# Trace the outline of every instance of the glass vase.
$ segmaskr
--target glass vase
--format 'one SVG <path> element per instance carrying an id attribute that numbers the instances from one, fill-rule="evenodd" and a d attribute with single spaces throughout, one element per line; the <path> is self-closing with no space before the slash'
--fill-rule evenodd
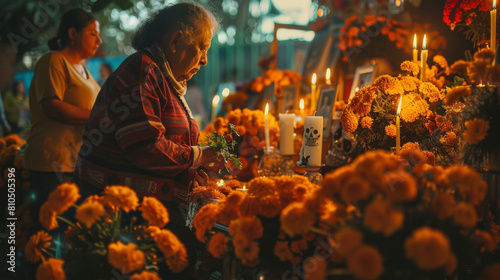
<path id="1" fill-rule="evenodd" d="M 278 154 L 274 153 L 274 146 L 270 146 L 264 149 L 264 153 L 259 162 L 258 168 L 257 172 L 260 177 L 280 176 L 281 170 L 282 156 Z"/>

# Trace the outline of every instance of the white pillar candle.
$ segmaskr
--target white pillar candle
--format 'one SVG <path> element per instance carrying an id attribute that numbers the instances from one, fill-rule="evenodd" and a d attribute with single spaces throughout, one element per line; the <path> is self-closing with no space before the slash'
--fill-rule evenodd
<path id="1" fill-rule="evenodd" d="M 422 82 L 426 82 L 426 64 L 428 56 L 428 51 L 426 48 L 426 35 L 424 35 L 422 48 L 421 55 L 421 77 L 420 79 Z"/>
<path id="2" fill-rule="evenodd" d="M 417 35 L 415 34 L 414 33 L 413 49 L 413 61 L 414 63 L 418 63 L 418 57 L 417 40 Z"/>
<path id="3" fill-rule="evenodd" d="M 266 103 L 265 112 L 265 135 L 266 151 L 269 150 L 270 144 L 270 138 L 269 134 L 268 119 L 269 107 L 269 103 Z"/>
<path id="4" fill-rule="evenodd" d="M 303 158 L 301 158 L 302 163 L 307 162 L 306 166 L 321 166 L 322 162 L 322 153 L 323 131 L 323 116 L 305 116 L 304 131 L 302 148 L 303 152 Z"/>
<path id="5" fill-rule="evenodd" d="M 279 113 L 280 129 L 280 151 L 281 155 L 289 155 L 294 154 L 294 138 L 293 140 L 294 129 L 296 125 L 295 114 L 283 114 Z"/>

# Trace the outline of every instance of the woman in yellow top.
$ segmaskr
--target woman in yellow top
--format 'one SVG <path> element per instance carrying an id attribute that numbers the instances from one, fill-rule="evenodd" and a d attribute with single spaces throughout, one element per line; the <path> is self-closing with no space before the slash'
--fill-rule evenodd
<path id="1" fill-rule="evenodd" d="M 78 154 L 82 141 L 84 125 L 87 121 L 100 88 L 98 84 L 88 71 L 84 65 L 85 60 L 93 56 L 101 43 L 99 24 L 94 15 L 78 8 L 67 11 L 62 17 L 57 35 L 48 42 L 51 51 L 43 56 L 36 64 L 30 89 L 29 100 L 32 127 L 27 140 L 27 147 L 25 153 L 25 168 L 30 171 L 34 201 L 31 201 L 33 210 L 37 212 L 42 203 L 46 201 L 48 194 L 60 184 L 72 180 Z"/>

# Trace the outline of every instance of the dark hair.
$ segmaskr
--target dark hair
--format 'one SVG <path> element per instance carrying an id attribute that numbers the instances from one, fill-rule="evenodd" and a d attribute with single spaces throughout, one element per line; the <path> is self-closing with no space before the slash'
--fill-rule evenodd
<path id="1" fill-rule="evenodd" d="M 19 84 L 23 84 L 24 86 L 24 82 L 19 80 L 18 80 L 14 81 L 14 82 L 12 86 L 12 92 L 14 96 L 17 96 L 18 92 L 17 91 L 17 87 Z M 25 92 L 24 95 L 26 94 Z"/>
<path id="2" fill-rule="evenodd" d="M 62 16 L 58 31 L 57 36 L 49 40 L 48 45 L 50 50 L 60 50 L 67 46 L 71 44 L 71 40 L 67 31 L 71 28 L 75 28 L 77 32 L 79 32 L 86 27 L 91 23 L 97 19 L 93 14 L 86 11 L 80 8 L 76 8 L 68 11 Z"/>
<path id="3" fill-rule="evenodd" d="M 205 26 L 208 21 L 214 34 L 219 27 L 219 25 L 213 14 L 202 6 L 195 3 L 177 3 L 179 4 L 170 5 L 158 11 L 148 20 L 142 25 L 135 35 L 132 41 L 132 45 L 137 51 L 151 46 L 160 41 L 163 36 L 170 34 L 177 30 L 181 30 L 186 33 L 188 38 L 193 38 L 197 37 L 194 33 L 198 27 Z"/>

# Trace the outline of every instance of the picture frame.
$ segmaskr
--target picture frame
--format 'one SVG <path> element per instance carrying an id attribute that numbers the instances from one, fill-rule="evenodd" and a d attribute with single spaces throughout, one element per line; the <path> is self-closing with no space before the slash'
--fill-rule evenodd
<path id="1" fill-rule="evenodd" d="M 355 73 L 350 93 L 348 100 L 352 99 L 357 91 L 356 88 L 360 89 L 371 84 L 373 80 L 376 67 L 376 64 L 370 64 L 372 65 L 361 66 L 357 67 Z"/>
<path id="2" fill-rule="evenodd" d="M 308 45 L 300 73 L 305 79 L 310 79 L 314 73 L 324 73 L 329 66 L 333 70 L 340 56 L 341 52 L 338 46 L 339 27 L 330 23 L 323 31 L 316 34 L 312 42 Z"/>
<path id="3" fill-rule="evenodd" d="M 333 113 L 335 101 L 337 90 L 337 85 L 331 85 L 321 87 L 319 97 L 317 103 L 317 111 L 316 116 L 323 116 L 323 125 L 324 123 L 323 132 L 323 136 L 325 139 L 329 137 L 330 131 L 330 127 L 332 120 Z"/>
<path id="4" fill-rule="evenodd" d="M 296 83 L 282 88 L 283 98 L 281 101 L 281 105 L 279 109 L 280 113 L 293 112 L 296 106 L 297 102 L 296 102 L 298 94 L 299 87 L 299 83 Z"/>

